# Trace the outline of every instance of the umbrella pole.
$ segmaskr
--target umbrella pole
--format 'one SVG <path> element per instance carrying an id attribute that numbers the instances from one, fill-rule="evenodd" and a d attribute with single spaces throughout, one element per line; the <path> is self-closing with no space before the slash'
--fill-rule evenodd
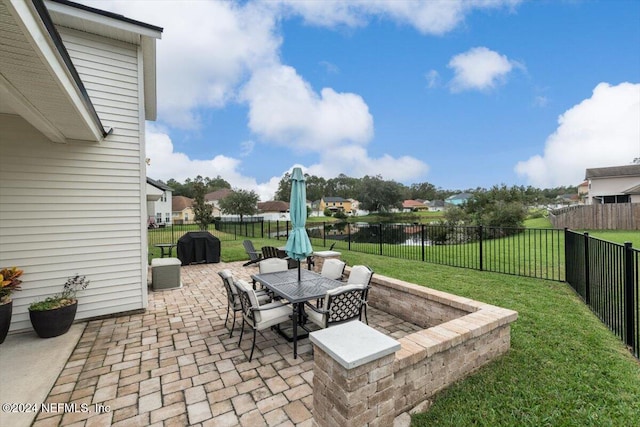
<path id="1" fill-rule="evenodd" d="M 299 259 L 297 262 L 298 263 L 297 268 L 298 266 L 298 281 L 302 280 L 301 279 L 301 263 Z"/>

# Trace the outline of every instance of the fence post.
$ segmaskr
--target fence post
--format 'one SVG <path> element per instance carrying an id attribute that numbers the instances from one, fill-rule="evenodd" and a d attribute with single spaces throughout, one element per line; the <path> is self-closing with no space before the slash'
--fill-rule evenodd
<path id="1" fill-rule="evenodd" d="M 351 250 L 351 236 L 350 223 L 347 223 L 347 232 L 348 246 L 348 250 Z"/>
<path id="2" fill-rule="evenodd" d="M 479 270 L 483 272 L 483 227 L 481 224 L 479 227 Z"/>
<path id="3" fill-rule="evenodd" d="M 322 233 L 323 243 L 323 247 L 326 247 L 326 235 L 327 231 L 326 226 L 326 221 L 323 221 L 322 224 Z"/>
<path id="4" fill-rule="evenodd" d="M 383 225 L 381 222 L 379 225 L 379 255 L 382 256 L 383 254 L 383 234 L 382 236 L 383 230 Z"/>
<path id="5" fill-rule="evenodd" d="M 625 309 L 625 318 L 626 344 L 634 349 L 635 325 L 634 313 L 635 315 L 634 304 L 635 300 L 634 267 L 632 246 L 632 242 L 625 242 L 624 247 L 625 248 L 624 263 Z"/>
<path id="6" fill-rule="evenodd" d="M 264 217 L 261 221 L 261 238 L 264 238 Z"/>
<path id="7" fill-rule="evenodd" d="M 422 260 L 424 263 L 425 259 L 425 225 L 423 224 L 421 224 L 421 244 L 422 248 L 421 249 L 421 254 Z"/>
<path id="8" fill-rule="evenodd" d="M 590 306 L 590 282 L 589 259 L 589 233 L 585 231 L 584 236 L 584 260 L 585 282 L 585 303 Z"/>

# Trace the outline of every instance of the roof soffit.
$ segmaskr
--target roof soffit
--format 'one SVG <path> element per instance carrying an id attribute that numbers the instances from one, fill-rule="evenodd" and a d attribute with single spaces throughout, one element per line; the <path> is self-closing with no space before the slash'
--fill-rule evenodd
<path id="1" fill-rule="evenodd" d="M 0 4 L 0 39 L 10 42 L 0 44 L 0 95 L 8 99 L 6 112 L 20 115 L 51 140 L 55 142 L 66 142 L 70 140 L 99 141 L 105 136 L 105 132 L 92 106 L 83 93 L 80 85 L 62 56 L 33 2 L 14 2 L 3 0 Z"/>

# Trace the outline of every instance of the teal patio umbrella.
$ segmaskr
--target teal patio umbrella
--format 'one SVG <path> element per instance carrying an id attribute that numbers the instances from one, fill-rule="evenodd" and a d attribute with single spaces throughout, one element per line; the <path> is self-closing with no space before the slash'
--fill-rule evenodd
<path id="1" fill-rule="evenodd" d="M 292 172 L 291 183 L 290 210 L 290 216 L 292 224 L 292 230 L 289 235 L 285 248 L 286 253 L 289 257 L 298 261 L 298 280 L 300 280 L 300 260 L 304 259 L 311 255 L 313 250 L 305 228 L 307 214 L 306 197 L 306 189 L 305 178 L 300 167 L 295 167 Z"/>

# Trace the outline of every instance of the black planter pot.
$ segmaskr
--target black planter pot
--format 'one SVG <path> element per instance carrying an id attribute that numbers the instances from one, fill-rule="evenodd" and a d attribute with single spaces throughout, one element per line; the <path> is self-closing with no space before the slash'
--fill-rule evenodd
<path id="1" fill-rule="evenodd" d="M 3 343 L 8 333 L 11 321 L 13 300 L 10 301 L 10 302 L 0 305 L 0 344 Z"/>
<path id="2" fill-rule="evenodd" d="M 69 330 L 74 320 L 77 309 L 77 301 L 70 305 L 50 310 L 40 311 L 29 311 L 30 319 L 33 327 L 39 337 L 46 338 L 56 337 L 65 333 Z"/>

